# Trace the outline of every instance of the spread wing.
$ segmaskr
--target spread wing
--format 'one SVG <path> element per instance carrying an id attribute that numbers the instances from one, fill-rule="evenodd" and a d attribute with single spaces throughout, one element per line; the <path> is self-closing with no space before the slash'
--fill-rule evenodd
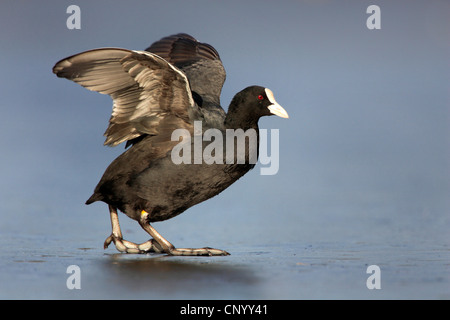
<path id="1" fill-rule="evenodd" d="M 181 33 L 165 37 L 160 40 L 155 42 L 145 50 L 156 54 L 175 65 L 179 65 L 190 61 L 194 61 L 203 59 L 212 60 L 220 60 L 220 57 L 215 48 L 208 44 L 199 42 L 193 37 L 184 33 Z"/>
<path id="2" fill-rule="evenodd" d="M 182 121 L 186 125 L 191 123 L 189 115 L 195 105 L 188 80 L 185 74 L 166 60 L 153 53 L 142 51 L 136 51 L 117 48 L 102 48 L 83 52 L 59 61 L 53 68 L 53 72 L 59 77 L 63 77 L 73 81 L 92 91 L 110 95 L 113 100 L 113 108 L 108 128 L 105 133 L 106 138 L 105 145 L 115 146 L 125 141 L 131 140 L 146 134 L 156 135 L 163 123 L 178 123 Z"/>
<path id="3" fill-rule="evenodd" d="M 226 73 L 218 53 L 215 48 L 208 44 L 199 42 L 193 37 L 187 34 L 181 33 L 165 37 L 154 43 L 145 50 L 156 54 L 175 66 L 186 74 L 192 90 L 204 100 L 214 105 L 220 109 L 220 96 L 223 85 L 226 78 Z"/>

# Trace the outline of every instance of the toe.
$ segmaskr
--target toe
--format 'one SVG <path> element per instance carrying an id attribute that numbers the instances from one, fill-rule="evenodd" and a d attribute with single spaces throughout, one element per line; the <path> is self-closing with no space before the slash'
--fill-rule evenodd
<path id="1" fill-rule="evenodd" d="M 108 237 L 107 237 L 104 243 L 104 249 L 108 248 L 111 243 L 112 241 L 113 243 L 113 236 L 111 235 Z"/>

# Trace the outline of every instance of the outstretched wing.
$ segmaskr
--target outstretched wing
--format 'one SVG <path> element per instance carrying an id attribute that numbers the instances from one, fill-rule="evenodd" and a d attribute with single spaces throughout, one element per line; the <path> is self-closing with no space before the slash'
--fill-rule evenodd
<path id="1" fill-rule="evenodd" d="M 226 73 L 218 53 L 215 48 L 208 44 L 199 42 L 193 37 L 187 34 L 181 33 L 165 37 L 149 46 L 146 51 L 156 54 L 183 71 L 189 80 L 191 90 L 198 94 L 204 100 L 221 109 L 220 104 L 220 96 L 223 85 L 226 78 Z"/>
<path id="2" fill-rule="evenodd" d="M 169 62 L 175 65 L 179 65 L 185 63 L 203 59 L 210 60 L 220 60 L 220 57 L 215 48 L 208 44 L 199 42 L 193 37 L 184 33 L 177 34 L 165 37 L 155 42 L 145 50 L 160 56 Z"/>
<path id="3" fill-rule="evenodd" d="M 113 109 L 108 128 L 105 133 L 106 138 L 105 145 L 115 146 L 125 141 L 134 139 L 145 134 L 157 134 L 161 122 L 173 122 L 173 118 L 184 121 L 186 125 L 190 123 L 189 114 L 194 103 L 188 79 L 184 73 L 164 59 L 155 54 L 144 51 L 136 51 L 117 48 L 101 48 L 87 51 L 67 58 L 60 61 L 54 66 L 53 71 L 58 77 L 63 77 L 73 81 L 92 91 L 110 95 L 113 100 Z"/>

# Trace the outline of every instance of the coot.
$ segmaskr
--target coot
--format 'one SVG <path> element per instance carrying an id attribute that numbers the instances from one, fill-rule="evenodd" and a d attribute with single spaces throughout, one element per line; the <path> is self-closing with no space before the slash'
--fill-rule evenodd
<path id="1" fill-rule="evenodd" d="M 160 39 L 144 51 L 129 50 L 118 48 L 103 48 L 86 51 L 61 60 L 52 69 L 57 76 L 69 79 L 90 90 L 110 95 L 113 100 L 113 108 L 106 133 L 105 145 L 114 146 L 126 142 L 126 151 L 110 164 L 86 204 L 101 201 L 108 203 L 113 233 L 104 241 L 105 249 L 112 241 L 120 252 L 135 253 L 157 252 L 172 255 L 229 255 L 226 251 L 207 247 L 195 249 L 176 248 L 153 228 L 150 223 L 169 219 L 183 212 L 187 209 L 218 194 L 254 167 L 254 162 L 249 161 L 251 153 L 258 151 L 259 137 L 256 141 L 256 151 L 248 140 L 243 150 L 236 150 L 231 159 L 225 159 L 225 149 L 216 148 L 213 154 L 218 156 L 223 150 L 223 161 L 199 161 L 175 163 L 172 151 L 182 143 L 193 145 L 183 150 L 200 150 L 194 144 L 199 133 L 194 130 L 197 124 L 201 125 L 201 134 L 212 128 L 225 137 L 227 130 L 240 129 L 244 132 L 254 129 L 258 136 L 258 121 L 260 117 L 274 114 L 288 119 L 288 113 L 275 101 L 272 91 L 261 86 L 250 86 L 235 95 L 230 104 L 227 113 L 220 107 L 220 95 L 226 74 L 218 53 L 211 45 L 199 42 L 190 35 L 181 33 Z M 141 244 L 136 244 L 123 239 L 118 218 L 118 210 L 137 221 L 144 230 L 153 238 Z M 185 136 L 174 137 L 173 133 L 180 129 L 195 137 Z M 202 139 L 200 152 L 208 146 L 207 139 Z M 246 161 L 238 161 L 239 152 L 243 153 Z"/>

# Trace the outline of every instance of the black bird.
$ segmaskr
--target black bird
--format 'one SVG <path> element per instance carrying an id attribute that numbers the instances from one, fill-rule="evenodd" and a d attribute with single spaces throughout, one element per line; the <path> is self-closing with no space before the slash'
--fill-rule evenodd
<path id="1" fill-rule="evenodd" d="M 105 145 L 112 146 L 125 142 L 128 149 L 110 164 L 86 204 L 102 201 L 109 205 L 113 233 L 104 241 L 105 248 L 113 241 L 118 251 L 130 253 L 158 252 L 173 255 L 229 255 L 226 251 L 210 248 L 189 249 L 176 248 L 153 228 L 149 223 L 169 219 L 183 212 L 187 209 L 218 194 L 254 167 L 255 163 L 250 161 L 252 152 L 257 152 L 259 144 L 258 121 L 260 117 L 274 114 L 287 119 L 288 113 L 275 101 L 272 91 L 261 86 L 250 86 L 235 95 L 226 114 L 220 105 L 220 95 L 226 74 L 218 53 L 212 46 L 199 42 L 190 35 L 181 33 L 160 39 L 144 51 L 139 51 L 116 48 L 103 48 L 86 51 L 59 61 L 52 69 L 55 74 L 78 83 L 87 89 L 110 95 L 113 100 L 113 110 L 105 136 Z M 227 129 L 255 130 L 257 136 L 255 149 L 248 138 L 244 150 L 236 150 L 231 161 L 225 159 L 225 149 L 215 149 L 214 155 L 219 155 L 222 150 L 224 157 L 212 163 L 196 162 L 175 164 L 172 157 L 172 150 L 184 142 L 195 145 L 195 121 L 200 121 L 202 134 L 209 129 L 214 129 L 225 137 Z M 123 239 L 117 214 L 118 210 L 137 221 L 144 230 L 153 238 L 143 244 L 136 244 Z M 172 134 L 178 128 L 194 136 L 190 141 L 187 137 L 173 139 Z M 244 154 L 244 163 L 238 161 L 238 156 Z M 208 143 L 203 141 L 201 152 Z"/>

